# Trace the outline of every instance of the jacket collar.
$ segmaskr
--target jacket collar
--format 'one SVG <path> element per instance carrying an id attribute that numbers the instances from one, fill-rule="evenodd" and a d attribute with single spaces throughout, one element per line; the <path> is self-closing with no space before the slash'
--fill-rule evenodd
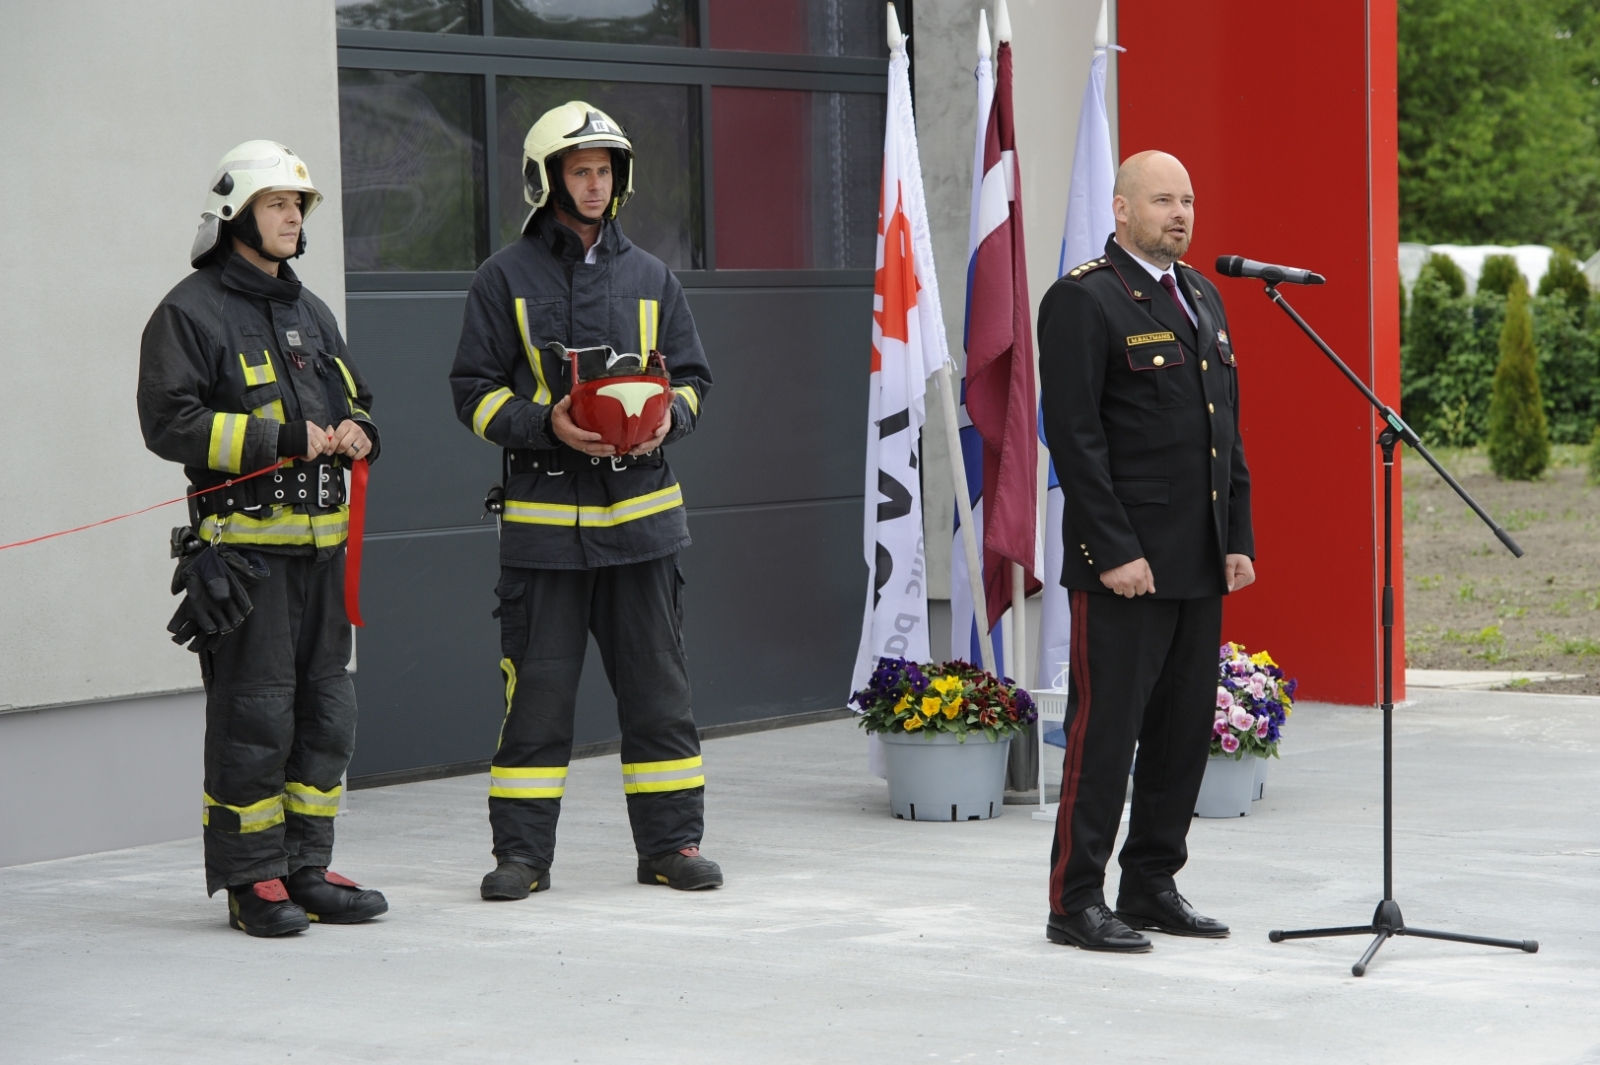
<path id="1" fill-rule="evenodd" d="M 1106 257 L 1132 298 L 1141 304 L 1152 317 L 1168 330 L 1192 342 L 1196 336 L 1196 327 L 1164 292 L 1162 287 L 1134 257 L 1119 245 L 1114 235 L 1108 238 L 1105 251 Z M 1183 282 L 1180 274 L 1176 280 Z"/>
<path id="2" fill-rule="evenodd" d="M 221 268 L 221 281 L 229 288 L 251 295 L 282 303 L 296 303 L 300 298 L 303 286 L 287 262 L 279 264 L 279 276 L 273 277 L 252 264 L 242 256 L 235 254 L 229 246 L 219 250 L 216 260 Z"/>
<path id="3" fill-rule="evenodd" d="M 583 262 L 585 255 L 584 245 L 578 234 L 558 221 L 553 210 L 541 209 L 535 213 L 531 226 L 532 232 L 560 259 L 568 263 Z M 632 246 L 615 219 L 607 219 L 602 222 L 602 235 L 597 256 L 602 260 L 619 254 Z"/>

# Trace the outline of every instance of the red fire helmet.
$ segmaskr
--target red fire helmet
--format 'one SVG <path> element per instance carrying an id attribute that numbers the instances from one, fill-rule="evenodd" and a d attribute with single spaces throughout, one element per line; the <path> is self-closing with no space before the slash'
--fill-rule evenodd
<path id="1" fill-rule="evenodd" d="M 575 349 L 558 347 L 557 354 L 566 358 L 572 375 L 570 416 L 579 428 L 598 434 L 621 455 L 653 438 L 672 401 L 670 382 L 661 353 L 652 350 L 647 357 L 629 353 L 619 354 L 608 346 Z"/>

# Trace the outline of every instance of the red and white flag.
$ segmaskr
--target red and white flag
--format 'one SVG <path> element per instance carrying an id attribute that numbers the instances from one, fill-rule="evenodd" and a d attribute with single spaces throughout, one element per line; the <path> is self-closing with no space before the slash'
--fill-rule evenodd
<path id="1" fill-rule="evenodd" d="M 1037 492 L 1038 466 L 1037 409 L 1019 171 L 1015 144 L 1012 95 L 1013 71 L 1008 19 L 1002 13 L 997 24 L 996 86 L 986 131 L 977 244 L 970 283 L 965 397 L 968 415 L 983 441 L 983 500 L 984 582 L 991 629 L 1013 602 L 1009 561 L 1022 565 L 1028 594 L 1041 587 L 1035 575 L 1043 567 L 1039 552 Z"/>
<path id="2" fill-rule="evenodd" d="M 926 379 L 947 361 L 947 352 L 911 104 L 907 52 L 889 7 L 891 51 L 884 160 L 877 247 L 865 473 L 864 556 L 869 573 L 863 628 L 851 690 L 864 687 L 880 656 L 928 660 L 927 580 L 920 482 L 920 434 L 925 421 Z"/>

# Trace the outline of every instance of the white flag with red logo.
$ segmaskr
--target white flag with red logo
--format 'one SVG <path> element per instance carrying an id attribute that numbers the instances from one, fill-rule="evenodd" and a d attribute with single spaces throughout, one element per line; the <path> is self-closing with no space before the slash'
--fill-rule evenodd
<path id="1" fill-rule="evenodd" d="M 864 687 L 880 656 L 928 660 L 927 578 L 920 485 L 920 435 L 925 419 L 926 379 L 947 361 L 947 352 L 912 112 L 906 51 L 902 42 L 894 47 L 890 65 L 884 163 L 877 247 L 865 478 L 864 555 L 869 573 L 863 630 L 851 690 Z"/>

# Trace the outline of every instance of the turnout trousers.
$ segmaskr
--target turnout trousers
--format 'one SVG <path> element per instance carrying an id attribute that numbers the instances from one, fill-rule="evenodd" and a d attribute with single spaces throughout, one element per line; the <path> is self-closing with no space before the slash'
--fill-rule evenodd
<path id="1" fill-rule="evenodd" d="M 547 869 L 552 864 L 558 818 L 572 750 L 577 693 L 590 632 L 594 635 L 616 702 L 621 735 L 622 782 L 636 848 L 641 856 L 654 857 L 700 843 L 703 831 L 704 779 L 698 734 L 692 717 L 687 666 L 681 638 L 681 577 L 674 554 L 656 560 L 590 569 L 535 569 L 504 567 L 498 589 L 507 710 L 490 773 L 489 812 L 495 858 Z"/>
<path id="2" fill-rule="evenodd" d="M 342 545 L 314 556 L 264 552 L 271 574 L 249 590 L 253 607 L 242 626 L 222 641 L 217 651 L 200 653 L 207 699 L 204 750 L 204 846 L 208 894 L 229 886 L 282 877 L 304 866 L 325 867 L 330 863 L 342 778 L 353 752 L 357 713 L 353 683 L 347 671 L 353 643 L 343 597 L 345 549 Z"/>
<path id="3" fill-rule="evenodd" d="M 1052 911 L 1065 916 L 1104 901 L 1105 870 L 1120 822 L 1135 745 L 1138 750 L 1128 835 L 1119 857 L 1123 895 L 1145 895 L 1175 889 L 1174 877 L 1187 861 L 1186 839 L 1208 756 L 1215 708 L 1222 607 L 1221 596 L 1167 600 L 1072 591 L 1069 686 L 1063 783 L 1052 853 L 1049 892 Z"/>

